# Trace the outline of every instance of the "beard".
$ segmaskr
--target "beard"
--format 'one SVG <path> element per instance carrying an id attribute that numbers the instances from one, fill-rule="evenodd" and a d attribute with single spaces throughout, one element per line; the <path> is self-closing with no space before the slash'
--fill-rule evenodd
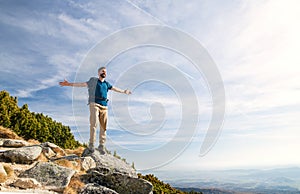
<path id="1" fill-rule="evenodd" d="M 103 78 L 107 77 L 106 76 L 106 75 L 107 74 L 103 73 L 99 75 Z"/>

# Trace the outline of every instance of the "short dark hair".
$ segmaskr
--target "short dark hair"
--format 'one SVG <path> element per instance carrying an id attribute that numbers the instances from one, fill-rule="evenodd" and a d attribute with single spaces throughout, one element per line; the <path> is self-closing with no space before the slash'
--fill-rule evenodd
<path id="1" fill-rule="evenodd" d="M 106 69 L 106 67 L 102 66 L 104 67 L 100 67 L 98 70 L 99 73 L 102 69 Z"/>

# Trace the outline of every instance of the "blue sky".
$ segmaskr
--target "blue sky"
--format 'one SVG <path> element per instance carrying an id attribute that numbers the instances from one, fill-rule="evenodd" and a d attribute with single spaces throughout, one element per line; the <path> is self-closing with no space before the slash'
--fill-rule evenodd
<path id="1" fill-rule="evenodd" d="M 222 128 L 215 145 L 203 156 L 198 156 L 211 119 L 213 108 L 211 89 L 203 72 L 197 70 L 185 56 L 169 48 L 152 45 L 128 48 L 113 58 L 107 65 L 109 82 L 118 87 L 132 89 L 133 93 L 130 97 L 110 92 L 110 105 L 108 131 L 108 148 L 119 153 L 129 161 L 135 161 L 135 166 L 139 169 L 159 167 L 158 170 L 241 168 L 284 166 L 300 166 L 299 146 L 299 115 L 300 95 L 299 88 L 300 58 L 298 52 L 300 48 L 299 2 L 295 0 L 243 1 L 142 1 L 138 0 L 124 1 L 66 1 L 52 0 L 40 1 L 0 0 L 0 35 L 1 45 L 0 64 L 0 82 L 1 90 L 8 90 L 12 96 L 18 96 L 20 105 L 27 103 L 31 111 L 43 113 L 66 125 L 70 125 L 76 138 L 85 143 L 88 139 L 88 109 L 86 105 L 87 89 L 75 89 L 58 86 L 58 82 L 65 78 L 71 81 L 86 81 L 92 76 L 97 76 L 97 70 L 106 51 L 102 41 L 114 34 L 130 27 L 148 25 L 163 25 L 184 32 L 198 41 L 213 59 L 222 78 L 225 90 L 226 113 Z M 186 130 L 181 140 L 176 134 L 181 134 L 179 127 L 186 106 L 188 114 L 185 122 Z M 119 48 L 129 40 L 117 40 L 107 47 Z M 170 142 L 174 143 L 176 150 L 163 150 Z M 161 68 L 151 65 L 150 61 L 161 64 Z M 162 67 L 166 64 L 170 65 L 171 71 Z M 132 120 L 131 124 L 127 119 L 128 112 Z M 183 42 L 178 41 L 178 46 L 184 46 Z M 193 89 L 188 90 L 184 83 Z M 140 153 L 149 153 L 146 157 Z M 170 38 L 166 35 L 162 40 Z M 184 95 L 184 103 L 180 95 Z M 154 78 L 148 79 L 151 74 Z M 143 65 L 143 69 L 138 68 Z"/>

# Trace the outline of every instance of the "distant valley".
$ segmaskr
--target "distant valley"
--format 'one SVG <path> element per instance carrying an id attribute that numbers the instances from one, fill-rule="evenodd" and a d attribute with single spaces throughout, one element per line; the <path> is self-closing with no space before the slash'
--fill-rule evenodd
<path id="1" fill-rule="evenodd" d="M 230 170 L 208 171 L 177 172 L 176 179 L 172 178 L 172 173 L 168 172 L 167 173 L 159 172 L 155 172 L 159 177 L 173 186 L 181 190 L 188 191 L 200 191 L 207 194 L 212 193 L 222 194 L 237 193 L 275 193 L 296 194 L 300 194 L 300 168 L 296 167 L 291 168 L 281 168 L 258 170 L 259 169 L 241 170 Z"/>

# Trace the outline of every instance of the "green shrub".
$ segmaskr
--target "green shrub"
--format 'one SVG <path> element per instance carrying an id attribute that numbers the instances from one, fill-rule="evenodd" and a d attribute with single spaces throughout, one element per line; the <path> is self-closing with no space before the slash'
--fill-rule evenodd
<path id="1" fill-rule="evenodd" d="M 139 173 L 138 172 L 138 177 L 146 180 L 152 183 L 153 187 L 153 194 L 187 194 L 192 192 L 184 192 L 179 190 L 172 187 L 168 184 L 167 184 L 162 181 L 161 181 L 156 177 L 153 174 L 143 175 Z M 195 192 L 194 192 L 192 193 L 199 194 L 201 193 Z"/>
<path id="2" fill-rule="evenodd" d="M 41 142 L 51 142 L 63 148 L 67 148 L 72 149 L 76 148 L 81 145 L 78 141 L 76 141 L 71 131 L 70 127 L 62 125 L 62 123 L 56 122 L 51 118 L 40 113 L 30 112 L 26 103 L 20 108 L 17 103 L 17 97 L 11 97 L 7 91 L 0 91 L 0 125 L 4 127 L 12 129 L 16 134 L 22 137 L 26 140 L 35 139 Z"/>

